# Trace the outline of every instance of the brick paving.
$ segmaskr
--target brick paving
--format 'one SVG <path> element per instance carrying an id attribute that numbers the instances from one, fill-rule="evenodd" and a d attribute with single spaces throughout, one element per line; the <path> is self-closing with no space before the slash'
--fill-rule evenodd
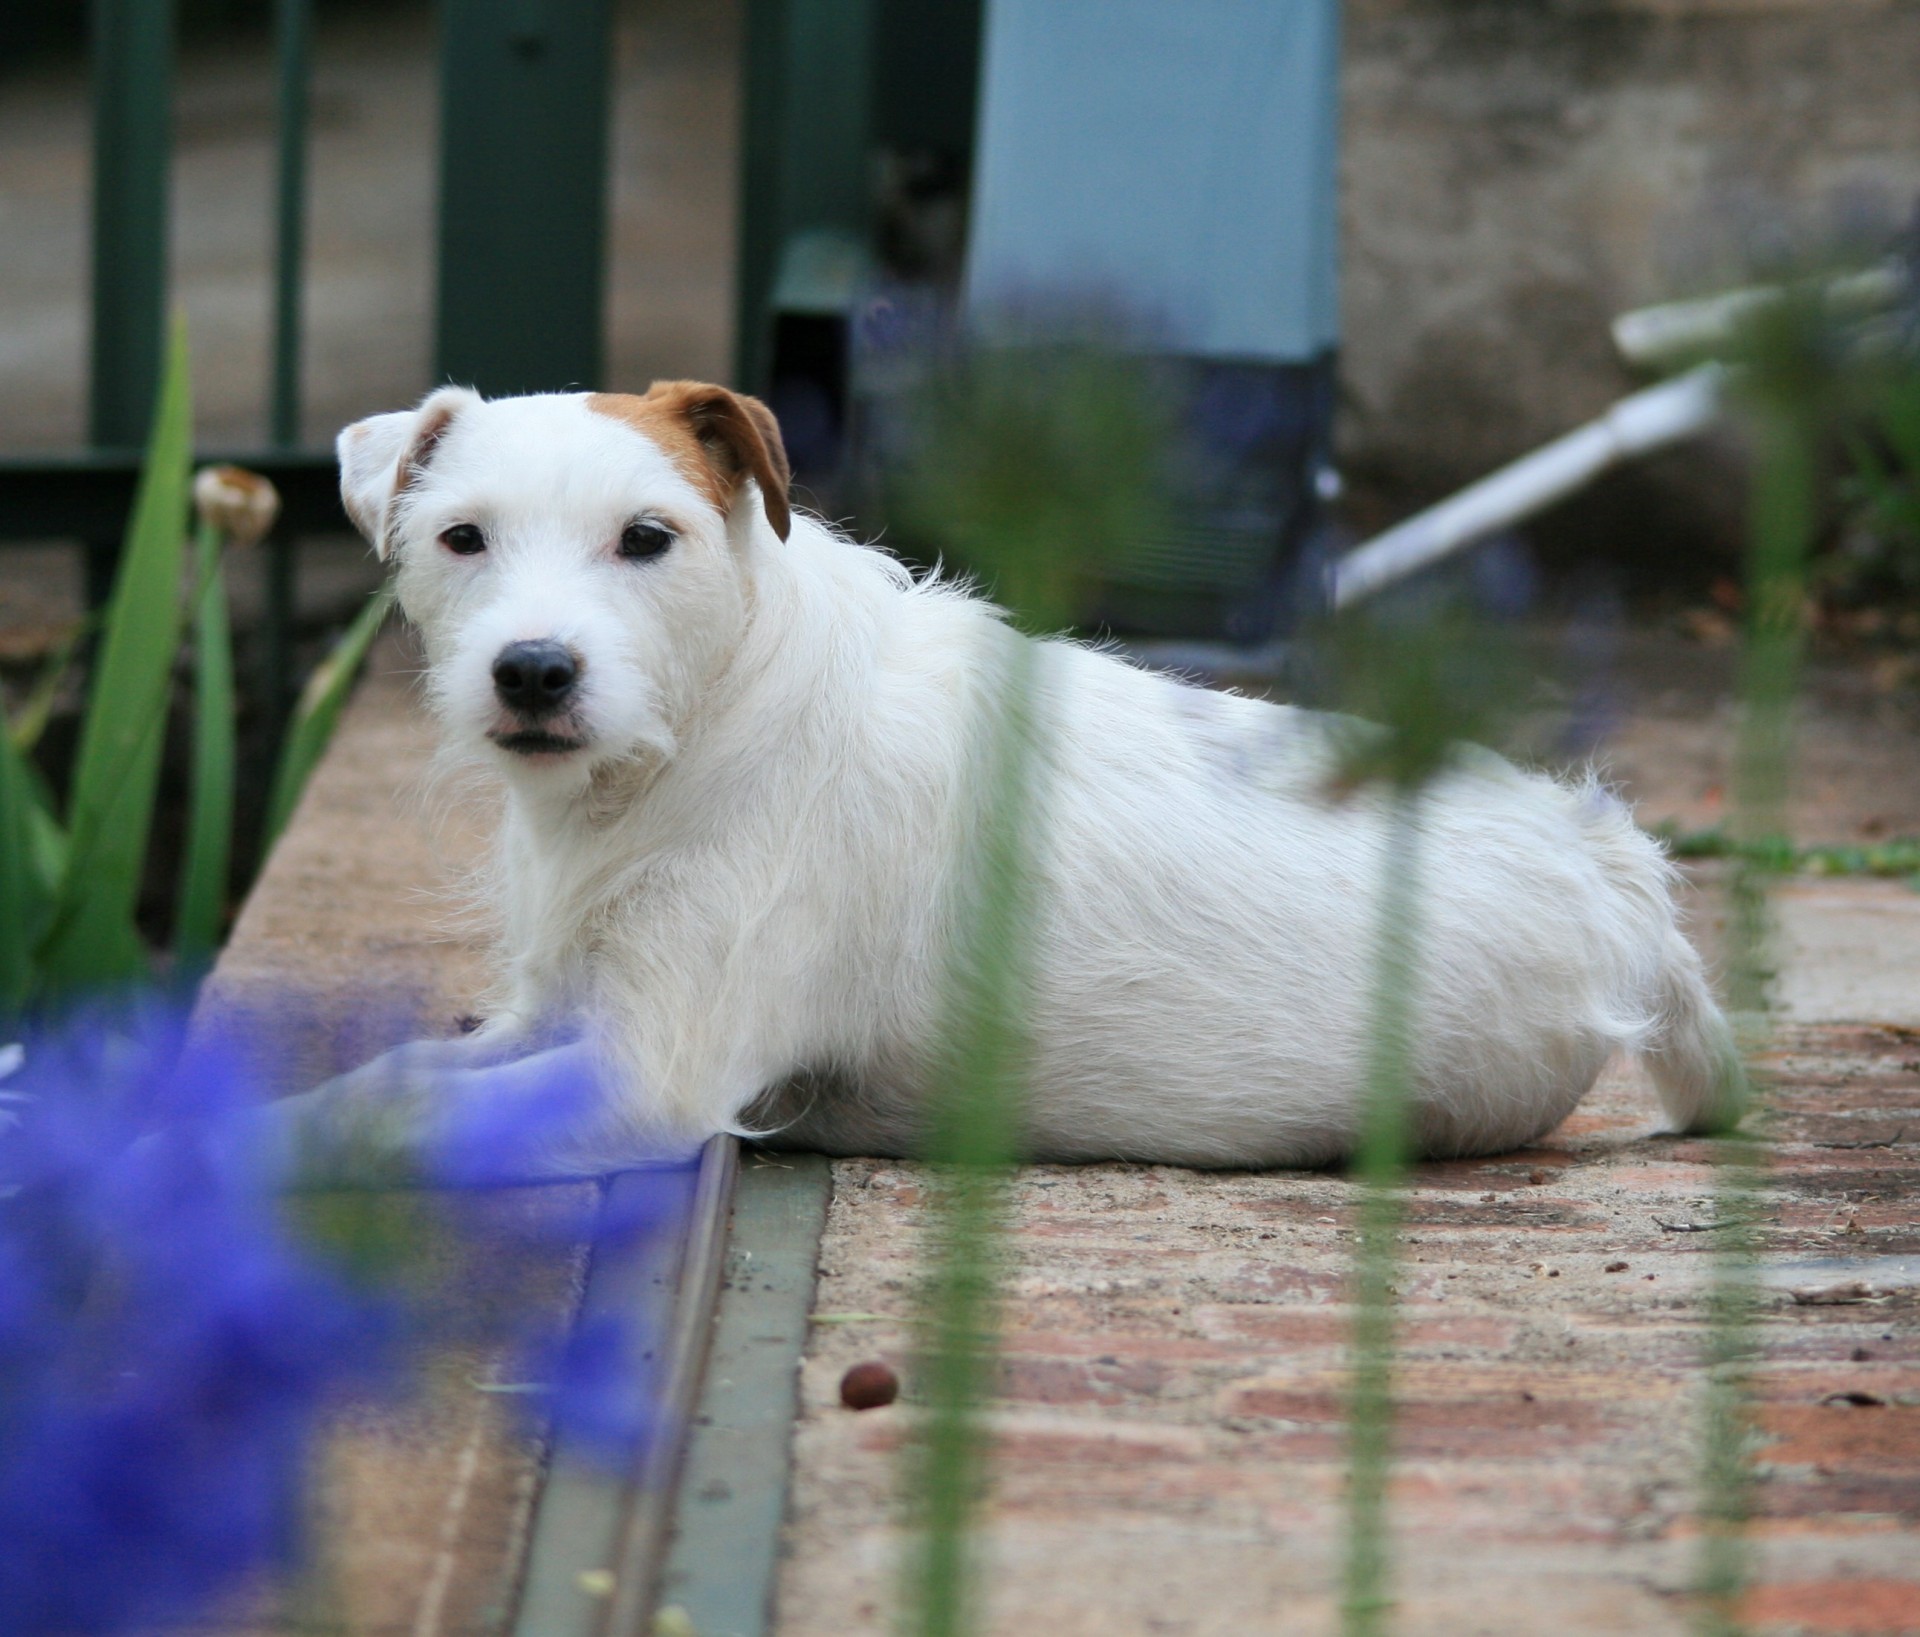
<path id="1" fill-rule="evenodd" d="M 991 1415 L 997 1458 L 987 1552 L 997 1632 L 1207 1634 L 1332 1631 L 1340 1551 L 1346 1280 L 1356 1193 L 1336 1174 L 1199 1174 L 1155 1166 L 1023 1170 L 1014 1188 L 1004 1363 Z M 1650 1087 L 1623 1068 L 1538 1149 L 1495 1159 L 1421 1166 L 1409 1198 L 1402 1295 L 1399 1460 L 1392 1489 L 1400 1631 L 1424 1633 L 1676 1633 L 1687 1629 L 1703 1295 L 1712 1234 L 1671 1230 L 1713 1219 L 1708 1144 L 1658 1133 Z M 1920 1631 L 1920 1198 L 1920 1029 L 1800 1023 L 1779 1039 L 1777 1155 L 1760 1236 L 1768 1271 L 1756 1394 L 1760 1575 L 1748 1611 L 1760 1631 L 1854 1633 Z M 889 1630 L 899 1547 L 896 1455 L 913 1416 L 910 1309 L 927 1204 L 924 1176 L 912 1166 L 853 1160 L 838 1165 L 810 1353 L 778 1629 L 786 1637 Z M 906 1367 L 908 1402 L 856 1415 L 837 1404 L 840 1372 L 870 1356 Z"/>

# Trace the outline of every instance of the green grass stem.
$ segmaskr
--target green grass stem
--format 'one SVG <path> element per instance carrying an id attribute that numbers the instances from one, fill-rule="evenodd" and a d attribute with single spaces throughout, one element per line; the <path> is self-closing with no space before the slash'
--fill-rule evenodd
<path id="1" fill-rule="evenodd" d="M 1391 794 L 1378 909 L 1371 1046 L 1355 1169 L 1362 1187 L 1353 1275 L 1354 1320 L 1348 1412 L 1348 1538 L 1341 1611 L 1343 1637 L 1375 1637 L 1386 1629 L 1393 1602 L 1386 1492 L 1392 1461 L 1396 1270 L 1404 1179 L 1409 1158 L 1413 1025 L 1418 969 L 1418 787 L 1395 786 Z"/>
<path id="2" fill-rule="evenodd" d="M 209 964 L 220 939 L 231 859 L 236 761 L 235 698 L 231 635 L 222 562 L 224 538 L 212 524 L 202 522 L 196 531 L 194 606 L 194 714 L 189 811 L 174 943 L 176 958 L 183 973 L 198 973 Z"/>
<path id="3" fill-rule="evenodd" d="M 1674 857 L 1685 859 L 1751 859 L 1770 877 L 1799 873 L 1825 877 L 1920 878 L 1920 836 L 1902 835 L 1867 843 L 1800 846 L 1777 834 L 1745 845 L 1723 827 L 1685 831 L 1669 824 L 1652 828 Z"/>
<path id="4" fill-rule="evenodd" d="M 38 915 L 33 901 L 28 808 L 32 799 L 23 760 L 4 724 L 0 724 L 0 1045 L 6 1044 L 5 1026 L 25 1005 L 32 978 L 32 938 Z"/>
<path id="5" fill-rule="evenodd" d="M 1761 398 L 1756 410 L 1746 621 L 1738 672 L 1740 714 L 1734 765 L 1735 822 L 1728 947 L 1728 994 L 1754 1097 L 1743 1129 L 1715 1141 L 1716 1220 L 1727 1225 L 1717 1234 L 1709 1304 L 1700 1482 L 1702 1529 L 1696 1575 L 1696 1630 L 1704 1637 L 1734 1637 L 1744 1629 L 1739 1607 L 1750 1577 L 1748 1540 L 1754 1481 L 1748 1454 L 1750 1378 L 1757 1349 L 1754 1271 L 1758 1248 L 1754 1230 L 1768 1158 L 1763 1132 L 1767 1084 L 1761 1057 L 1768 1044 L 1772 943 L 1769 902 L 1772 885 L 1795 851 L 1787 835 L 1786 807 L 1793 746 L 1793 715 L 1805 640 L 1806 563 L 1817 512 L 1817 429 L 1800 399 L 1782 393 Z"/>
<path id="6" fill-rule="evenodd" d="M 36 678 L 26 700 L 10 722 L 9 731 L 15 747 L 29 756 L 40 741 L 67 676 L 77 661 L 83 644 L 98 630 L 98 615 L 89 615 L 76 621 L 63 636 Z"/>
<path id="7" fill-rule="evenodd" d="M 945 1056 L 935 1098 L 930 1153 L 937 1181 L 934 1263 L 926 1307 L 924 1379 L 927 1419 L 913 1488 L 922 1539 L 906 1596 L 911 1630 L 920 1637 L 959 1637 L 981 1626 L 970 1547 L 987 1480 L 986 1436 L 979 1415 L 997 1367 L 998 1273 L 1009 1172 L 1016 1156 L 1027 1047 L 1023 1021 L 1031 971 L 1029 819 L 1036 812 L 1032 683 L 1041 652 L 1033 643 L 998 632 L 1009 645 L 998 698 L 986 710 L 983 808 L 968 896 L 957 907 Z"/>

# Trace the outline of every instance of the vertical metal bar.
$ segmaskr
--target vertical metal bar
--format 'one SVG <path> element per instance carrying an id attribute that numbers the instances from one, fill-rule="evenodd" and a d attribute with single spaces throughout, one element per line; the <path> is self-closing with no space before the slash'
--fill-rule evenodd
<path id="1" fill-rule="evenodd" d="M 167 217 L 173 17 L 172 0 L 94 0 L 94 156 L 92 275 L 92 334 L 89 435 L 95 446 L 138 447 L 146 440 L 159 379 L 167 276 Z"/>
<path id="2" fill-rule="evenodd" d="M 160 376 L 167 281 L 168 191 L 174 0 L 94 0 L 92 51 L 94 139 L 91 342 L 88 435 L 95 447 L 141 447 L 147 437 Z M 90 606 L 102 606 L 111 587 L 118 542 L 90 542 L 87 549 L 87 592 Z"/>
<path id="3" fill-rule="evenodd" d="M 649 1614 L 672 1520 L 671 1505 L 713 1330 L 739 1159 L 737 1140 L 723 1134 L 707 1140 L 695 1174 L 682 1167 L 626 1172 L 609 1180 L 606 1199 L 610 1217 L 627 1217 L 641 1198 L 663 1213 L 661 1227 L 632 1240 L 603 1242 L 594 1249 L 577 1324 L 619 1322 L 644 1346 L 641 1368 L 628 1379 L 632 1407 L 656 1428 L 625 1472 L 560 1436 L 533 1523 L 513 1637 L 624 1637 L 653 1629 Z"/>
<path id="4" fill-rule="evenodd" d="M 769 307 L 782 228 L 780 220 L 781 137 L 787 88 L 783 67 L 788 16 L 787 0 L 748 0 L 746 11 L 735 291 L 734 384 L 743 391 L 765 392 L 770 361 Z"/>
<path id="5" fill-rule="evenodd" d="M 442 0 L 441 142 L 435 373 L 494 395 L 596 386 L 601 372 L 610 83 L 611 0 Z"/>
<path id="6" fill-rule="evenodd" d="M 270 430 L 272 442 L 280 448 L 297 446 L 300 436 L 301 342 L 311 0 L 276 0 L 276 47 L 278 71 L 278 129 L 275 285 L 275 329 Z"/>
<path id="7" fill-rule="evenodd" d="M 297 447 L 301 434 L 301 349 L 311 0 L 275 0 L 276 50 L 278 76 L 275 272 L 275 322 L 271 384 L 270 441 L 278 448 Z M 297 541 L 282 528 L 267 544 L 267 576 L 263 660 L 265 671 L 264 701 L 269 713 L 269 744 L 277 745 L 291 697 L 291 637 L 297 586 Z"/>
<path id="8" fill-rule="evenodd" d="M 871 218 L 872 71 L 875 21 L 874 0 L 789 0 L 790 22 L 786 40 L 788 92 L 782 103 L 783 188 L 788 230 L 835 227 L 856 234 L 865 233 Z"/>
<path id="9" fill-rule="evenodd" d="M 836 229 L 861 237 L 869 225 L 871 182 L 869 172 L 876 17 L 873 0 L 748 0 L 742 173 L 736 301 L 735 373 L 738 384 L 750 391 L 765 391 L 770 363 L 770 307 L 782 249 L 797 233 L 812 229 Z"/>

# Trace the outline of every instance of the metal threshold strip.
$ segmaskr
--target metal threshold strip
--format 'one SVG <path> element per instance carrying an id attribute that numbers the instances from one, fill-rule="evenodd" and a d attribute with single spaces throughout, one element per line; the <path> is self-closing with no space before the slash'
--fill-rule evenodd
<path id="1" fill-rule="evenodd" d="M 533 1523 L 514 1637 L 647 1637 L 661 1608 L 678 1610 L 671 1629 L 704 1637 L 760 1637 L 768 1628 L 798 1400 L 798 1377 L 830 1184 L 830 1166 L 819 1156 L 743 1154 L 734 1137 L 709 1140 L 693 1178 L 682 1177 L 684 1233 L 645 1236 L 636 1246 L 595 1255 L 579 1319 L 614 1313 L 658 1340 L 649 1353 L 650 1379 L 634 1387 L 653 1396 L 661 1429 L 630 1472 L 609 1471 L 559 1442 Z M 614 1178 L 608 1204 L 618 1211 L 621 1190 L 660 1190 L 662 1174 L 639 1172 Z"/>

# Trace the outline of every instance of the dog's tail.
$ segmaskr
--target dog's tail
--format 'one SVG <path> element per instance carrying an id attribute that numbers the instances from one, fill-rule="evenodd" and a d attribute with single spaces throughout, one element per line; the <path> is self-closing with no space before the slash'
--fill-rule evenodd
<path id="1" fill-rule="evenodd" d="M 1731 1131 L 1747 1108 L 1747 1078 L 1731 1028 L 1708 988 L 1699 956 L 1676 927 L 1668 936 L 1665 969 L 1661 974 L 1660 1027 L 1643 1052 L 1668 1118 L 1683 1131 Z"/>
<path id="2" fill-rule="evenodd" d="M 1647 1065 L 1668 1118 L 1683 1132 L 1727 1131 L 1737 1124 L 1748 1103 L 1748 1086 L 1733 1030 L 1712 995 L 1700 956 L 1679 927 L 1674 892 L 1679 878 L 1660 843 L 1634 824 L 1630 811 L 1591 774 L 1574 788 L 1597 859 L 1619 893 L 1627 933 L 1637 1026 L 1623 1037 Z"/>

